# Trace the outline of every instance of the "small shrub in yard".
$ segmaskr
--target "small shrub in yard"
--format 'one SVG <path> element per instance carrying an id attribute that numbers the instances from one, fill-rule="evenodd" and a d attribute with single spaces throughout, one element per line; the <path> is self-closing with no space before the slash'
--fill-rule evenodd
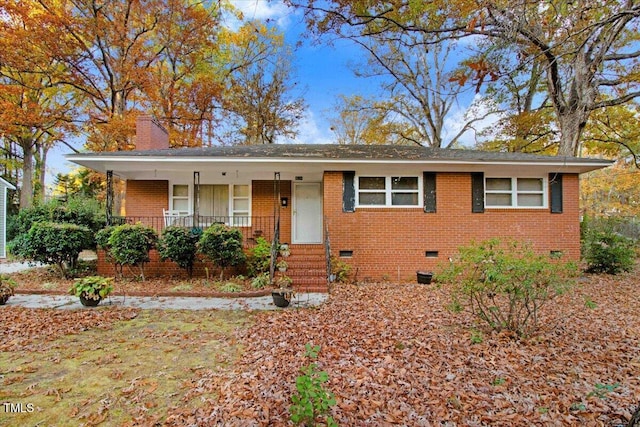
<path id="1" fill-rule="evenodd" d="M 126 224 L 115 227 L 112 231 L 108 239 L 109 255 L 113 258 L 114 262 L 121 266 L 127 265 L 134 266 L 138 266 L 141 278 L 144 282 L 144 264 L 149 261 L 149 252 L 156 245 L 157 239 L 157 235 L 156 230 L 139 223 L 134 225 Z"/>
<path id="2" fill-rule="evenodd" d="M 224 268 L 231 266 L 236 266 L 242 264 L 246 258 L 242 248 L 242 234 L 240 230 L 229 227 L 223 224 L 215 224 L 205 230 L 200 239 L 198 245 L 198 251 L 208 258 L 214 263 L 221 268 L 220 279 L 222 281 L 224 274 Z"/>
<path id="3" fill-rule="evenodd" d="M 469 310 L 474 316 L 494 329 L 511 331 L 520 337 L 528 336 L 537 328 L 539 311 L 543 305 L 556 295 L 570 289 L 577 267 L 571 263 L 565 263 L 534 253 L 530 246 L 513 242 L 503 244 L 497 238 L 480 243 L 460 248 L 458 257 L 444 269 L 436 274 L 438 283 L 449 283 L 452 288 L 452 301 L 450 307 L 453 311 Z"/>
<path id="4" fill-rule="evenodd" d="M 329 379 L 328 374 L 324 371 L 320 371 L 317 364 L 312 361 L 309 365 L 303 366 L 300 370 L 301 375 L 296 378 L 296 388 L 297 392 L 291 397 L 292 403 L 289 410 L 291 420 L 295 425 L 314 426 L 324 418 L 326 426 L 337 426 L 337 423 L 328 414 L 332 405 L 337 404 L 333 393 L 325 389 L 324 385 Z M 320 349 L 320 345 L 312 346 L 309 342 L 305 346 L 305 357 L 313 360 L 317 359 Z"/>
<path id="5" fill-rule="evenodd" d="M 201 235 L 200 229 L 189 229 L 182 227 L 172 226 L 164 229 L 161 235 L 157 246 L 159 254 L 162 260 L 170 259 L 174 262 L 181 268 L 187 270 L 190 278 L 192 277 L 193 269 L 194 264 L 197 258 L 197 243 Z"/>
<path id="6" fill-rule="evenodd" d="M 256 240 L 256 245 L 249 251 L 248 266 L 249 274 L 252 276 L 258 276 L 262 273 L 269 271 L 271 259 L 271 243 L 267 241 L 264 237 L 258 237 Z"/>
<path id="7" fill-rule="evenodd" d="M 583 257 L 587 264 L 587 272 L 596 273 L 618 274 L 632 269 L 634 265 L 635 255 L 635 246 L 633 240 L 624 236 L 616 231 L 614 221 L 592 222 L 583 228 L 583 236 L 582 247 Z"/>
<path id="8" fill-rule="evenodd" d="M 269 273 L 265 272 L 263 272 L 256 276 L 251 280 L 251 284 L 252 288 L 257 289 L 262 289 L 266 287 L 270 284 L 270 280 Z"/>
<path id="9" fill-rule="evenodd" d="M 76 270 L 79 253 L 94 246 L 95 242 L 92 232 L 88 228 L 72 224 L 65 224 L 46 222 L 40 222 L 33 225 L 28 233 L 22 235 L 15 241 L 11 249 L 16 256 L 35 262 L 39 262 L 57 267 L 62 276 L 68 277 Z"/>

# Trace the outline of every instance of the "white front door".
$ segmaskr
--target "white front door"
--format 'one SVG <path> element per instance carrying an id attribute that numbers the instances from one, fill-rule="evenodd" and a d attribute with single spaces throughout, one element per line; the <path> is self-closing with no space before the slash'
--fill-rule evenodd
<path id="1" fill-rule="evenodd" d="M 294 243 L 322 243 L 323 230 L 322 229 L 322 188 L 320 183 L 294 183 L 293 206 L 293 234 L 292 238 Z"/>

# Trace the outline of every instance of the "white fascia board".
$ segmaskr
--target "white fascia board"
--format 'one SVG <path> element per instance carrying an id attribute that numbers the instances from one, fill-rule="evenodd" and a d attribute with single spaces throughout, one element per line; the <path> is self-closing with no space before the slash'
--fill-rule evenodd
<path id="1" fill-rule="evenodd" d="M 331 166 L 343 168 L 347 165 L 428 165 L 445 167 L 460 166 L 470 166 L 474 167 L 483 166 L 525 166 L 555 168 L 559 171 L 563 169 L 571 169 L 576 172 L 581 173 L 610 166 L 611 161 L 593 162 L 567 161 L 568 162 L 523 161 L 471 160 L 458 160 L 454 159 L 444 160 L 360 159 L 333 159 L 272 157 L 268 158 L 218 157 L 184 156 L 137 156 L 133 157 L 113 156 L 82 156 L 67 155 L 67 160 L 80 164 L 95 163 L 103 165 L 108 164 L 168 164 L 204 164 L 209 163 L 228 164 L 325 164 L 327 170 L 331 170 Z"/>

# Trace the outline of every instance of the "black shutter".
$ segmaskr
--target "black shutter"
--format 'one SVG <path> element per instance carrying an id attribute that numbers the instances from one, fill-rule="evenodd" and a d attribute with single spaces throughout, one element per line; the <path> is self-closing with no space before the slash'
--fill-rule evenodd
<path id="1" fill-rule="evenodd" d="M 343 174 L 343 212 L 355 212 L 355 172 L 351 171 L 344 171 Z"/>
<path id="2" fill-rule="evenodd" d="M 471 173 L 472 183 L 472 213 L 484 213 L 484 173 L 480 172 L 476 173 Z"/>
<path id="3" fill-rule="evenodd" d="M 424 213 L 436 213 L 436 173 L 432 172 L 423 172 L 423 181 L 424 203 Z"/>
<path id="4" fill-rule="evenodd" d="M 551 213 L 563 213 L 563 192 L 562 177 L 563 177 L 561 173 L 549 173 L 549 185 L 550 195 L 551 209 Z"/>

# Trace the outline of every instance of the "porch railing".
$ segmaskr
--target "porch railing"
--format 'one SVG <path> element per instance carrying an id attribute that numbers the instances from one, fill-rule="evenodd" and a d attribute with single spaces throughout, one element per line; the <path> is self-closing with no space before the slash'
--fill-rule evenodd
<path id="1" fill-rule="evenodd" d="M 115 216 L 111 219 L 113 225 L 141 223 L 145 225 L 153 228 L 159 233 L 168 226 L 176 226 L 205 229 L 214 224 L 225 224 L 234 228 L 238 228 L 242 232 L 244 247 L 250 247 L 256 244 L 256 238 L 263 237 L 268 241 L 272 241 L 274 232 L 274 217 L 252 216 L 224 216 L 180 215 L 174 215 L 172 216 Z"/>

